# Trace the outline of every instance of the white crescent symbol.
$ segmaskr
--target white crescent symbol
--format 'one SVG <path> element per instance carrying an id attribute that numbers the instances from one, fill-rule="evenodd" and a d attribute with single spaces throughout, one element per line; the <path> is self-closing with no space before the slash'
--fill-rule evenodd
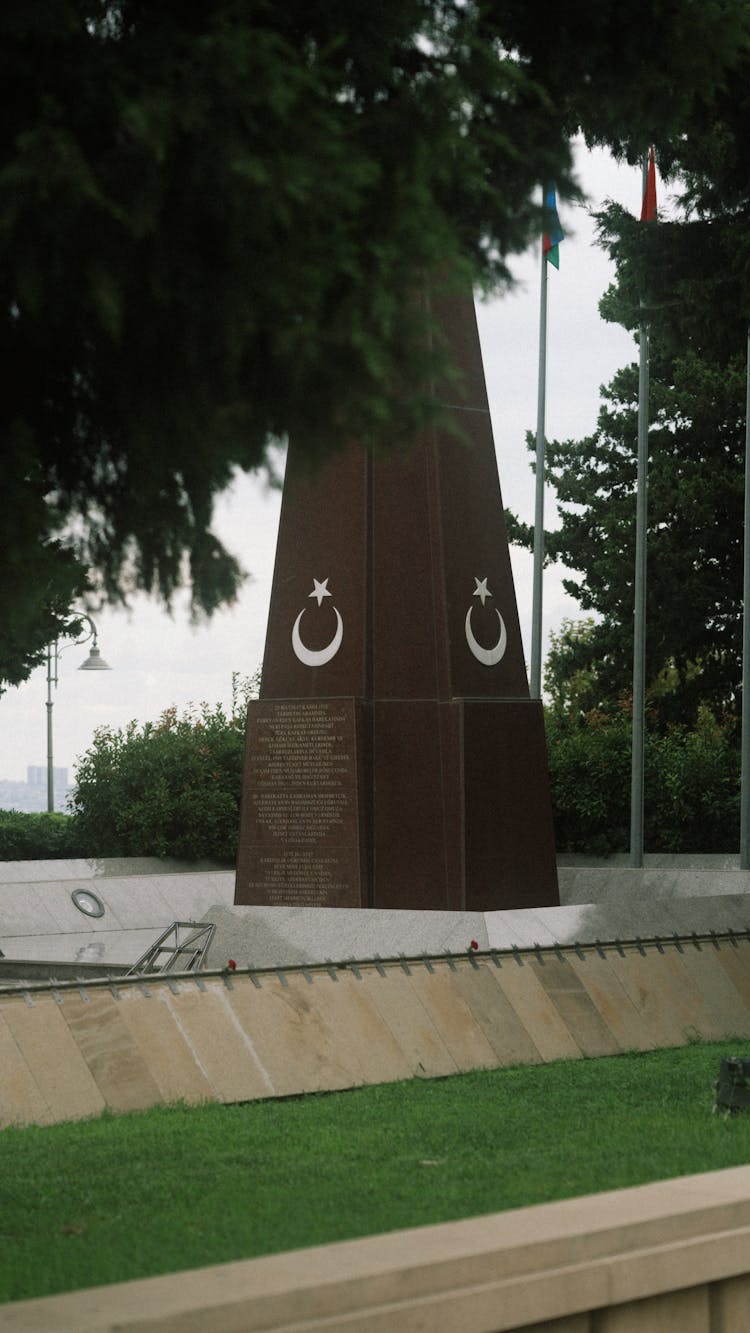
<path id="1" fill-rule="evenodd" d="M 299 614 L 294 624 L 292 634 L 292 644 L 295 655 L 305 666 L 316 667 L 322 666 L 331 661 L 338 651 L 343 640 L 343 622 L 338 610 L 333 607 L 337 620 L 337 626 L 335 634 L 330 643 L 322 649 L 316 651 L 306 648 L 301 639 L 299 629 L 305 607 Z"/>
<path id="2" fill-rule="evenodd" d="M 507 644 L 507 631 L 502 617 L 499 611 L 495 607 L 500 625 L 500 634 L 497 644 L 492 649 L 485 649 L 480 646 L 474 637 L 471 626 L 472 606 L 467 613 L 465 624 L 465 633 L 468 646 L 475 658 L 482 664 L 489 667 L 493 666 L 500 662 L 506 650 Z"/>

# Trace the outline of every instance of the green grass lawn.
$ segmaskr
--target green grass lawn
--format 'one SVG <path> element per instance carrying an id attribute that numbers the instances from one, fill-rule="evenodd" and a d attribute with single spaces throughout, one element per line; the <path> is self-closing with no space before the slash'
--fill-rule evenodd
<path id="1" fill-rule="evenodd" d="M 409 1226 L 422 1225 L 750 1162 L 750 1113 L 725 1120 L 711 1113 L 721 1056 L 748 1053 L 739 1041 L 648 1053 L 484 1072 L 431 1081 L 414 1081 L 331 1094 L 230 1106 L 177 1107 L 42 1128 L 7 1129 L 0 1134 L 0 1300 L 7 1301 L 242 1258 Z"/>

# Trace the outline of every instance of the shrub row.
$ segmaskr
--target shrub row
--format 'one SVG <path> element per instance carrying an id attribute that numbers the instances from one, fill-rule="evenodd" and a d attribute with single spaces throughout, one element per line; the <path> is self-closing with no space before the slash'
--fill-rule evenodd
<path id="1" fill-rule="evenodd" d="M 5 861 L 17 860 L 75 858 L 87 855 L 84 840 L 72 819 L 67 815 L 55 813 L 22 813 L 12 810 L 0 810 L 0 860 Z"/>
<path id="2" fill-rule="evenodd" d="M 178 714 L 172 707 L 155 723 L 131 724 L 123 730 L 101 729 L 78 765 L 72 816 L 0 814 L 0 859 L 88 856 L 158 856 L 233 864 L 236 858 L 244 743 L 244 708 L 227 715 L 219 705 Z M 693 731 L 674 727 L 664 735 L 646 734 L 644 840 L 648 851 L 689 852 L 731 851 L 739 846 L 740 759 L 732 724 L 721 724 L 705 709 Z M 627 850 L 629 839 L 631 767 L 631 722 L 626 712 L 614 717 L 592 714 L 582 723 L 547 715 L 547 736 L 557 849 L 561 852 L 578 851 L 600 855 Z"/>
<path id="3" fill-rule="evenodd" d="M 244 719 L 237 715 L 228 718 L 222 707 L 204 705 L 179 717 L 175 708 L 166 709 L 157 723 L 131 724 L 124 730 L 98 729 L 93 744 L 77 766 L 71 819 L 92 856 L 140 856 L 173 857 L 189 860 L 209 859 L 228 864 L 236 859 L 244 744 Z"/>
<path id="4" fill-rule="evenodd" d="M 706 708 L 701 710 L 694 730 L 674 726 L 663 734 L 646 733 L 644 747 L 644 843 L 648 852 L 730 852 L 739 849 L 740 793 L 740 758 L 733 719 L 720 724 Z M 590 714 L 584 723 L 571 723 L 548 716 L 546 725 L 557 851 L 602 854 L 628 850 L 630 830 L 631 756 L 631 718 L 624 712 L 614 717 Z"/>

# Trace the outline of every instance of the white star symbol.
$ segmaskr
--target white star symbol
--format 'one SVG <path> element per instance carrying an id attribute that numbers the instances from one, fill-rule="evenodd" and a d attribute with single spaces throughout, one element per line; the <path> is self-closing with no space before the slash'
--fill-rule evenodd
<path id="1" fill-rule="evenodd" d="M 327 590 L 328 578 L 321 581 L 313 578 L 314 587 L 313 592 L 309 593 L 309 597 L 317 599 L 318 606 L 320 606 L 324 597 L 330 597 L 333 595 Z"/>
<path id="2" fill-rule="evenodd" d="M 475 577 L 475 591 L 473 595 L 479 597 L 483 606 L 487 597 L 492 597 L 492 596 L 487 587 L 487 577 L 480 581 L 479 579 Z"/>

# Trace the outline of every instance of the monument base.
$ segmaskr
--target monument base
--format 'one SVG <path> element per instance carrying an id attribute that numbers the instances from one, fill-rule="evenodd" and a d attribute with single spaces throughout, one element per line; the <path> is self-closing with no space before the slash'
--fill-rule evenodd
<path id="1" fill-rule="evenodd" d="M 536 700 L 363 700 L 317 699 L 251 701 L 248 714 L 246 768 L 235 896 L 235 904 L 276 906 L 375 907 L 420 910 L 477 911 L 558 905 L 559 897 L 547 774 L 530 773 L 530 757 L 546 768 L 542 707 Z"/>

